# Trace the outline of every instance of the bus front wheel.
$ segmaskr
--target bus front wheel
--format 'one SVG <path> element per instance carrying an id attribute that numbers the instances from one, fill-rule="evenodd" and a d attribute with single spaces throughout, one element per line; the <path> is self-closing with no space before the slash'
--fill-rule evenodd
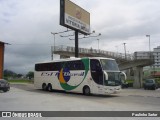
<path id="1" fill-rule="evenodd" d="M 90 88 L 87 86 L 86 85 L 83 89 L 83 94 L 89 96 L 90 94 Z"/>

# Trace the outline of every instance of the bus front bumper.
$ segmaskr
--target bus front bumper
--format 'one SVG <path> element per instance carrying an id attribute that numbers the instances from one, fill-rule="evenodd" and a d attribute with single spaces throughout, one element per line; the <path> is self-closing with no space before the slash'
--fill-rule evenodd
<path id="1" fill-rule="evenodd" d="M 105 88 L 105 92 L 104 90 L 105 94 L 116 94 L 121 92 L 121 87 L 120 86 L 116 87 L 118 86 L 114 87 Z"/>

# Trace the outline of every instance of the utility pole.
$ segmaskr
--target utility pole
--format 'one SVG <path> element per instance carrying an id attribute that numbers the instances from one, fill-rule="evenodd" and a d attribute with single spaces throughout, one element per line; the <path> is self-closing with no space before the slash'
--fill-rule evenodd
<path id="1" fill-rule="evenodd" d="M 97 39 L 98 41 L 98 52 L 99 50 L 99 39 Z"/>
<path id="2" fill-rule="evenodd" d="M 149 54 L 150 56 L 149 56 L 151 60 L 151 51 L 150 39 L 150 35 L 147 35 L 145 36 L 149 38 Z"/>
<path id="3" fill-rule="evenodd" d="M 122 43 L 124 44 L 124 49 L 125 55 L 125 59 L 127 59 L 126 50 L 126 43 Z"/>
<path id="4" fill-rule="evenodd" d="M 54 48 L 51 46 L 51 58 L 53 61 L 53 53 L 54 55 L 56 43 L 55 42 L 55 35 L 58 34 L 65 33 L 73 30 L 68 30 L 68 29 L 65 31 L 52 33 L 52 32 L 50 33 L 54 35 Z M 54 49 L 54 52 L 53 51 Z"/>
<path id="5" fill-rule="evenodd" d="M 151 50 L 150 39 L 150 35 L 147 35 L 145 36 L 149 38 L 149 59 L 152 60 L 150 59 L 154 60 L 154 58 L 151 54 Z M 154 64 L 152 65 L 150 65 L 150 68 L 151 70 L 153 65 L 154 71 L 154 76 L 155 74 L 155 65 Z"/>
<path id="6" fill-rule="evenodd" d="M 59 33 L 52 33 L 52 32 L 50 33 L 54 35 L 54 47 L 53 49 L 51 45 L 51 49 L 51 60 L 53 60 L 53 56 L 54 52 L 52 52 L 53 51 L 55 51 L 55 35 Z"/>
<path id="7" fill-rule="evenodd" d="M 146 35 L 146 37 L 149 37 L 149 52 L 151 52 L 150 41 L 150 35 Z"/>

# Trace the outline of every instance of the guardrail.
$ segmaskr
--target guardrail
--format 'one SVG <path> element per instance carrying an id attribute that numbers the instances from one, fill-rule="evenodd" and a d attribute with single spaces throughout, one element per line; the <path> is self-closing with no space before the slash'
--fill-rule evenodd
<path id="1" fill-rule="evenodd" d="M 95 49 L 89 48 L 91 49 L 83 48 L 79 48 L 79 53 L 85 54 L 89 54 L 93 55 L 94 54 L 98 54 L 100 56 L 109 56 L 113 58 L 126 60 L 130 61 L 134 60 L 134 58 L 133 54 L 126 54 L 126 57 L 124 53 L 116 53 L 114 52 L 101 50 Z M 54 46 L 54 51 L 56 52 L 61 51 L 62 53 L 62 51 L 66 52 L 70 52 L 74 53 L 75 51 L 75 47 L 60 45 L 62 46 Z"/>

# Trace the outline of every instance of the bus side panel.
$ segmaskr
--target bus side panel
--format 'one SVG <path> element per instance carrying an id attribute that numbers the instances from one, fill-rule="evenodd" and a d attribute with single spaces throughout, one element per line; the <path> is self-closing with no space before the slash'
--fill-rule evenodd
<path id="1" fill-rule="evenodd" d="M 72 90 L 68 91 L 69 92 L 83 93 L 83 90 L 84 86 L 88 86 L 90 88 L 90 92 L 93 93 L 92 85 L 94 81 L 91 79 L 91 75 L 89 71 L 88 72 L 88 73 L 86 77 L 82 76 L 77 76 L 71 77 L 71 78 L 68 83 L 70 85 L 74 86 L 79 85 L 79 86 Z M 84 72 L 82 71 L 72 71 L 72 73 L 80 72 Z"/>
<path id="2" fill-rule="evenodd" d="M 35 87 L 39 89 L 42 89 L 42 85 L 44 82 L 47 86 L 50 82 L 52 86 L 52 89 L 59 90 L 64 90 L 70 92 L 84 93 L 83 92 L 83 87 L 85 86 L 89 86 L 91 92 L 91 94 L 93 90 L 92 89 L 92 85 L 94 81 L 91 78 L 90 72 L 88 72 L 87 76 L 84 76 L 84 70 L 80 70 L 82 71 L 70 71 L 71 75 L 70 73 L 70 78 L 68 78 L 67 85 L 72 86 L 78 86 L 75 89 L 69 90 L 62 88 L 62 87 L 59 80 L 57 76 L 57 72 L 56 71 L 52 72 L 35 72 L 35 76 L 34 83 Z M 66 79 L 65 77 L 64 79 Z"/>
<path id="3" fill-rule="evenodd" d="M 62 89 L 60 85 L 59 81 L 56 75 L 57 72 L 50 72 L 52 71 L 46 72 L 47 71 L 43 72 L 35 72 L 34 83 L 35 87 L 39 89 L 42 89 L 42 85 L 44 82 L 47 86 L 49 83 L 51 84 L 53 89 L 59 90 L 63 90 Z"/>
<path id="4" fill-rule="evenodd" d="M 39 89 L 42 89 L 42 83 L 43 85 L 42 81 L 43 83 L 41 76 L 38 74 L 40 73 L 35 71 L 34 74 L 34 86 Z"/>

